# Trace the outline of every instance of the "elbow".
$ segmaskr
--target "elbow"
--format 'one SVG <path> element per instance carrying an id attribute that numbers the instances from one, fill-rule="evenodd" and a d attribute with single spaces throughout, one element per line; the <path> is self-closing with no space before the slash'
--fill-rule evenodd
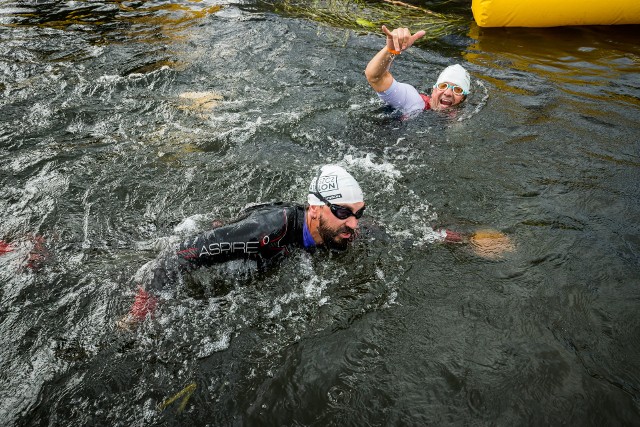
<path id="1" fill-rule="evenodd" d="M 373 85 L 379 81 L 380 80 L 380 76 L 375 75 L 368 67 L 364 72 L 366 78 L 369 83 L 369 84 Z"/>
<path id="2" fill-rule="evenodd" d="M 366 68 L 364 72 L 365 77 L 369 83 L 371 82 L 371 78 L 370 74 Z"/>

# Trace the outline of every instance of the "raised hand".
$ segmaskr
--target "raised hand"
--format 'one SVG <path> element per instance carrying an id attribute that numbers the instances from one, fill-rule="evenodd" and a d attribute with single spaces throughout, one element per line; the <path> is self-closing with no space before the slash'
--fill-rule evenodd
<path id="1" fill-rule="evenodd" d="M 412 35 L 408 28 L 397 28 L 390 32 L 387 27 L 383 25 L 382 30 L 387 37 L 387 49 L 394 54 L 395 52 L 399 53 L 409 48 L 417 40 L 426 34 L 425 30 L 421 30 Z"/>

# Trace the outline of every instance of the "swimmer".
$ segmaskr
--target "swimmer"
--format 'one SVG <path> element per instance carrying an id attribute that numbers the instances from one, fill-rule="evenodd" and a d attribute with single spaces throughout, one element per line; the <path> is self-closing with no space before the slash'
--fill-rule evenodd
<path id="1" fill-rule="evenodd" d="M 365 210 L 363 193 L 358 183 L 348 171 L 338 165 L 324 165 L 310 183 L 306 206 L 292 203 L 274 203 L 255 206 L 245 211 L 244 217 L 232 223 L 217 227 L 184 242 L 157 263 L 150 276 L 148 289 L 140 288 L 129 314 L 117 324 L 123 328 L 142 320 L 156 309 L 157 301 L 150 290 L 162 288 L 164 283 L 177 281 L 177 275 L 198 268 L 236 259 L 255 260 L 259 270 L 264 270 L 280 261 L 298 247 L 310 252 L 320 247 L 341 250 L 346 250 L 358 233 L 358 223 Z"/>
<path id="2" fill-rule="evenodd" d="M 446 67 L 439 75 L 434 85 L 430 96 L 419 93 L 417 89 L 409 84 L 397 82 L 389 71 L 392 63 L 396 57 L 413 45 L 415 41 L 424 36 L 425 31 L 421 30 L 412 35 L 408 28 L 398 28 L 390 31 L 383 25 L 382 30 L 386 36 L 386 45 L 371 60 L 366 67 L 365 75 L 371 87 L 375 90 L 382 101 L 386 104 L 406 114 L 410 114 L 429 109 L 439 111 L 447 110 L 457 106 L 465 100 L 470 91 L 471 82 L 469 74 L 461 65 L 457 64 Z"/>
<path id="3" fill-rule="evenodd" d="M 258 270 L 264 271 L 278 263 L 297 248 L 312 252 L 321 247 L 346 251 L 359 233 L 359 221 L 365 210 L 364 194 L 354 177 L 342 167 L 335 165 L 324 165 L 310 182 L 306 205 L 291 203 L 271 203 L 254 206 L 244 212 L 242 218 L 226 225 L 214 224 L 213 229 L 189 239 L 153 261 L 150 269 L 141 268 L 143 285 L 139 289 L 128 314 L 116 324 L 121 328 L 129 329 L 153 314 L 158 305 L 157 292 L 169 283 L 179 283 L 182 276 L 198 268 L 211 266 L 233 260 L 252 260 L 256 262 Z M 473 249 L 480 248 L 476 253 L 481 256 L 487 254 L 498 257 L 501 249 L 491 247 L 490 239 L 498 235 L 484 233 L 481 239 L 474 235 L 468 236 L 448 230 L 442 230 L 442 241 L 446 243 L 469 243 Z"/>

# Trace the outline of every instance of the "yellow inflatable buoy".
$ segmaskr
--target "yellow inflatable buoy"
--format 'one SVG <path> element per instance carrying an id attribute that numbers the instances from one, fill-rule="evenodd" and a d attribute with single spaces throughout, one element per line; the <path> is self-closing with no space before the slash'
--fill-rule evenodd
<path id="1" fill-rule="evenodd" d="M 640 24 L 640 0 L 612 0 L 608 1 L 594 0 L 472 0 L 472 10 L 475 21 L 481 27 L 543 27 L 589 25 L 607 25 Z"/>

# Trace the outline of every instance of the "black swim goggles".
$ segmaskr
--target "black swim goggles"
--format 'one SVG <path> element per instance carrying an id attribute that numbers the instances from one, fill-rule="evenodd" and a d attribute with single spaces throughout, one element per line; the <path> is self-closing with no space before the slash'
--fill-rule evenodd
<path id="1" fill-rule="evenodd" d="M 318 189 L 318 182 L 322 172 L 320 169 L 316 178 L 315 185 L 315 191 L 311 193 L 328 206 L 335 217 L 341 220 L 347 220 L 350 216 L 354 216 L 356 219 L 360 219 L 363 215 L 366 206 L 362 207 L 361 209 L 354 213 L 349 208 L 342 206 L 333 204 L 321 195 Z"/>

